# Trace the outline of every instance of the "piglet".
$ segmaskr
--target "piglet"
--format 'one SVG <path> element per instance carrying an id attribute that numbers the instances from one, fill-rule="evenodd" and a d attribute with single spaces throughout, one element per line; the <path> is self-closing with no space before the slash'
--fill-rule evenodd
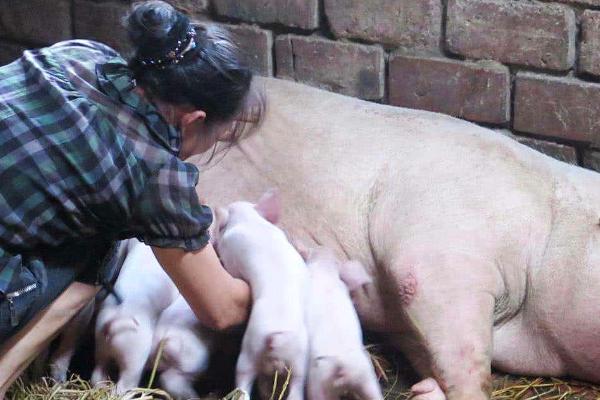
<path id="1" fill-rule="evenodd" d="M 284 233 L 274 225 L 278 220 L 281 208 L 278 193 L 271 191 L 264 194 L 256 205 L 246 202 L 234 202 L 224 209 L 217 209 L 216 216 L 219 229 L 217 233 L 217 248 L 224 266 L 233 276 L 245 280 L 251 287 L 253 303 L 236 368 L 236 384 L 248 398 L 257 375 L 271 375 L 277 372 L 287 376 L 287 369 L 291 370 L 291 377 L 288 389 L 288 400 L 302 400 L 306 371 L 308 340 L 304 319 L 305 309 L 305 295 L 308 273 L 303 259 L 288 241 Z"/>
<path id="2" fill-rule="evenodd" d="M 117 392 L 121 393 L 138 386 L 141 377 L 153 348 L 154 327 L 159 316 L 175 299 L 178 294 L 177 289 L 156 259 L 150 247 L 145 245 L 134 239 L 129 239 L 127 254 L 120 274 L 114 287 L 115 291 L 123 300 L 120 304 L 114 296 L 109 296 L 99 307 L 95 330 L 96 350 L 96 365 L 91 378 L 92 383 L 96 385 L 109 379 L 108 366 L 112 361 L 117 365 L 119 372 L 116 387 Z"/>
<path id="3" fill-rule="evenodd" d="M 308 252 L 307 263 L 310 276 L 308 295 L 307 320 L 310 348 L 307 391 L 309 400 L 330 400 L 339 399 L 344 393 L 351 392 L 363 400 L 382 400 L 383 398 L 370 357 L 364 348 L 359 320 L 348 292 L 371 281 L 361 264 L 356 261 L 352 261 L 342 264 L 330 249 L 319 247 Z M 342 269 L 345 274 L 345 283 L 352 285 L 348 288 L 339 276 Z"/>
<path id="4" fill-rule="evenodd" d="M 154 332 L 154 354 L 155 356 L 162 342 L 163 349 L 159 365 L 161 386 L 177 399 L 195 398 L 199 396 L 193 388 L 193 382 L 207 369 L 210 355 L 211 336 L 209 331 L 201 326 L 193 311 L 183 297 L 179 295 L 175 301 L 160 315 Z"/>

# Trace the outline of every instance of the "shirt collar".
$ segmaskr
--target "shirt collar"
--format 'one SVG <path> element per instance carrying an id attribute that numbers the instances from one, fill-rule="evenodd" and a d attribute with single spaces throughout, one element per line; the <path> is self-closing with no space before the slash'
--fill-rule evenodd
<path id="1" fill-rule="evenodd" d="M 172 125 L 168 124 L 153 104 L 147 101 L 132 90 L 137 86 L 132 72 L 121 57 L 117 57 L 104 64 L 98 64 L 96 68 L 96 73 L 100 90 L 114 100 L 122 103 L 133 109 L 138 115 L 144 119 L 146 126 L 150 132 L 160 143 L 168 148 L 174 155 L 178 155 L 181 147 L 181 138 L 179 132 Z"/>

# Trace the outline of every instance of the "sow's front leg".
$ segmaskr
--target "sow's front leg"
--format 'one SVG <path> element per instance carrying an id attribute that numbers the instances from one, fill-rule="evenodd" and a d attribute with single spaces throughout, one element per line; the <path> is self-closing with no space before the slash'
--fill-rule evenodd
<path id="1" fill-rule="evenodd" d="M 489 400 L 491 389 L 491 366 L 493 314 L 496 294 L 498 292 L 495 268 L 486 268 L 481 259 L 464 255 L 438 254 L 425 252 L 410 256 L 405 253 L 400 260 L 391 266 L 389 282 L 393 287 L 397 304 L 402 309 L 408 330 L 408 338 L 398 338 L 397 343 L 424 378 L 434 378 L 435 382 L 426 380 L 414 387 L 415 398 L 421 400 L 444 399 L 440 392 L 440 387 L 448 400 Z"/>

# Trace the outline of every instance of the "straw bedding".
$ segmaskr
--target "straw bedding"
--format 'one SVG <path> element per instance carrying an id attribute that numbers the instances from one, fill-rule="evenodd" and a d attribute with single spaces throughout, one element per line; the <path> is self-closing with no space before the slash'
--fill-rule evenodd
<path id="1" fill-rule="evenodd" d="M 139 399 L 144 400 L 158 399 L 171 400 L 171 396 L 165 391 L 155 388 L 155 374 L 151 373 L 147 388 L 140 388 L 129 392 L 122 396 L 113 395 L 111 383 L 103 388 L 93 388 L 88 381 L 82 379 L 75 375 L 66 383 L 60 384 L 53 381 L 49 378 L 21 379 L 14 384 L 7 394 L 7 399 L 12 400 L 121 400 Z M 549 400 L 587 400 L 591 399 L 600 400 L 600 387 L 586 383 L 550 378 L 535 378 L 515 377 L 507 375 L 495 374 L 492 399 L 497 400 L 505 399 L 526 400 L 544 399 Z M 404 375 L 406 371 L 399 367 L 396 358 L 385 353 L 385 348 L 377 346 L 368 346 L 376 370 L 384 391 L 385 400 L 404 400 L 410 398 L 409 386 Z M 269 400 L 281 400 L 290 376 L 274 377 L 272 392 Z M 241 400 L 241 394 L 235 390 L 224 396 L 213 393 L 204 395 L 203 400 Z"/>

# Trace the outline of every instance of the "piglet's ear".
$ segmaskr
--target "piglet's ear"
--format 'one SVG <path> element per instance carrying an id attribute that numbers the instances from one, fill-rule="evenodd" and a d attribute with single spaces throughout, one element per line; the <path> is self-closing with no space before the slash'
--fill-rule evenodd
<path id="1" fill-rule="evenodd" d="M 339 266 L 340 270 L 339 272 L 341 280 L 344 282 L 350 292 L 354 291 L 367 284 L 372 283 L 372 278 L 368 274 L 363 264 L 356 260 L 350 260 Z"/>
<path id="2" fill-rule="evenodd" d="M 276 224 L 279 220 L 281 213 L 281 203 L 279 191 L 276 189 L 271 189 L 263 194 L 255 206 L 256 211 L 264 218 L 272 224 Z"/>
<path id="3" fill-rule="evenodd" d="M 229 213 L 227 209 L 220 207 L 216 207 L 218 208 L 213 208 L 213 221 L 209 229 L 210 235 L 210 243 L 216 247 L 221 238 L 221 232 L 223 228 L 227 225 L 229 218 Z"/>

